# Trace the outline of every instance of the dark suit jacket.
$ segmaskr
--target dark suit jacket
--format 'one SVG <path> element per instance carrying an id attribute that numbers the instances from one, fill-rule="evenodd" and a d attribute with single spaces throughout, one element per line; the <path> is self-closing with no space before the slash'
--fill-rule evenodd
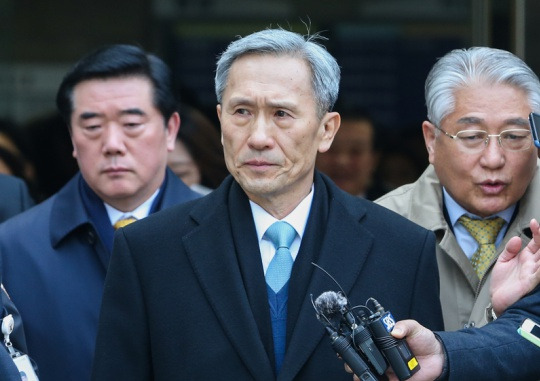
<path id="1" fill-rule="evenodd" d="M 517 330 L 521 323 L 528 317 L 540 324 L 540 286 L 535 291 L 508 308 L 506 312 L 493 322 L 483 327 L 465 329 L 455 332 L 438 332 L 447 352 L 448 360 L 448 380 L 453 381 L 468 380 L 483 381 L 501 381 L 516 380 L 523 381 L 540 379 L 540 348 L 519 335 Z"/>
<path id="2" fill-rule="evenodd" d="M 0 174 L 0 191 L 1 195 L 0 200 L 0 223 L 15 215 L 29 208 L 34 205 L 34 203 L 30 195 L 27 187 L 23 180 L 16 177 Z"/>
<path id="3" fill-rule="evenodd" d="M 14 302 L 23 317 L 29 354 L 38 363 L 41 381 L 73 380 L 78 381 L 90 380 L 90 376 L 103 288 L 110 253 L 101 240 L 81 198 L 80 174 L 76 174 L 59 192 L 40 204 L 0 225 L 0 252 L 3 258 L 3 280 Z M 191 190 L 172 173 L 168 170 L 161 208 L 165 208 L 200 196 Z"/>
<path id="4" fill-rule="evenodd" d="M 0 380 L 5 381 L 21 381 L 21 377 L 17 368 L 15 364 L 11 358 L 6 350 L 2 349 L 0 352 Z"/>
<path id="5" fill-rule="evenodd" d="M 0 174 L 0 223 L 20 213 L 34 205 L 34 202 L 31 197 L 24 181 L 16 177 Z M 26 353 L 27 350 L 25 336 L 20 315 L 15 306 L 6 293 L 2 290 L 0 292 L 1 296 L 2 310 L 0 313 L 0 319 L 10 314 L 14 317 L 15 323 L 14 331 L 10 336 L 10 340 L 17 349 Z M 9 362 L 10 360 L 8 355 L 7 361 L 0 361 L 0 369 L 4 368 L 4 365 L 11 367 L 13 364 Z M 1 259 L 0 261 L 0 268 L 2 268 Z M 0 377 L 1 381 L 5 378 Z"/>
<path id="6" fill-rule="evenodd" d="M 271 328 L 266 287 L 255 228 L 248 199 L 237 183 L 230 176 L 211 195 L 156 214 L 117 233 L 105 290 L 92 380 L 275 380 Z M 287 351 L 278 380 L 352 380 L 333 351 L 322 325 L 316 319 L 309 295 L 316 297 L 325 291 L 339 289 L 328 276 L 310 263 L 316 262 L 336 278 L 353 304 L 363 304 L 370 297 L 374 297 L 398 319 L 415 318 L 433 328 L 442 328 L 434 238 L 432 233 L 373 203 L 348 195 L 339 189 L 326 177 L 316 174 L 313 204 L 299 252 L 293 267 L 289 288 L 287 331 Z"/>

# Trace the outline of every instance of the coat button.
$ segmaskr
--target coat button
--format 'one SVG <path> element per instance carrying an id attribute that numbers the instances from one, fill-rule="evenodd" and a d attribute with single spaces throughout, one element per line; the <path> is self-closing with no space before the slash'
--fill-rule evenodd
<path id="1" fill-rule="evenodd" d="M 95 243 L 96 239 L 96 235 L 94 231 L 93 230 L 89 230 L 87 234 L 87 239 L 89 244 L 93 245 Z"/>

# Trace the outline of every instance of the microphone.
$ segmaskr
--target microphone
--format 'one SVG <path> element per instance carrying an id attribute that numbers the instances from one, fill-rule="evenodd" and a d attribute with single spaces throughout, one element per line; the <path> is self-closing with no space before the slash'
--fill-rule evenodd
<path id="1" fill-rule="evenodd" d="M 323 293 L 312 302 L 316 312 L 317 319 L 324 325 L 331 342 L 332 347 L 336 352 L 351 369 L 361 380 L 372 381 L 376 381 L 375 377 L 370 370 L 368 366 L 356 351 L 351 344 L 351 337 L 342 335 L 339 331 L 339 328 L 335 328 L 334 324 L 339 327 L 343 319 L 343 314 L 347 311 L 346 306 L 348 302 L 346 298 L 341 294 L 335 292 L 329 291 Z"/>
<path id="2" fill-rule="evenodd" d="M 351 307 L 345 292 L 333 276 L 320 266 L 313 262 L 311 263 L 325 273 L 339 288 L 340 292 L 328 291 L 324 292 L 314 302 L 312 294 L 311 299 L 318 320 L 324 325 L 329 336 L 333 348 L 361 380 L 376 380 L 372 370 L 382 376 L 390 364 L 396 375 L 402 381 L 408 379 L 421 368 L 405 339 L 397 340 L 390 334 L 395 324 L 395 320 L 390 312 L 385 310 L 375 298 L 369 298 L 365 305 Z M 375 313 L 366 305 L 371 301 L 376 309 Z M 355 308 L 361 308 L 355 313 Z M 372 366 L 367 365 L 364 359 Z"/>
<path id="3" fill-rule="evenodd" d="M 332 291 L 326 291 L 317 297 L 314 302 L 314 307 L 317 313 L 317 317 L 320 318 L 324 317 L 329 320 L 333 320 L 337 318 L 341 319 L 343 315 L 347 310 L 348 299 L 342 294 Z"/>
<path id="4" fill-rule="evenodd" d="M 377 381 L 377 380 L 367 365 L 351 345 L 351 338 L 338 334 L 339 333 L 327 325 L 326 329 L 330 339 L 332 347 L 336 352 L 351 369 L 358 378 L 363 381 Z"/>
<path id="5" fill-rule="evenodd" d="M 359 320 L 360 324 L 357 324 L 357 320 L 354 314 L 348 307 L 348 300 L 343 294 L 332 291 L 328 291 L 323 293 L 316 299 L 314 304 L 316 311 L 330 320 L 334 320 L 337 315 L 341 322 L 345 323 L 353 346 L 357 351 L 359 350 L 374 368 L 376 372 L 380 375 L 384 373 L 388 366 L 386 361 L 374 342 L 370 331 L 362 324 L 362 320 Z"/>
<path id="6" fill-rule="evenodd" d="M 420 369 L 420 365 L 404 339 L 396 339 L 390 333 L 393 329 L 395 325 L 395 320 L 390 311 L 385 311 L 381 306 L 377 312 L 370 317 L 369 328 L 373 335 L 379 347 L 383 352 L 399 380 L 405 380 L 411 377 Z"/>

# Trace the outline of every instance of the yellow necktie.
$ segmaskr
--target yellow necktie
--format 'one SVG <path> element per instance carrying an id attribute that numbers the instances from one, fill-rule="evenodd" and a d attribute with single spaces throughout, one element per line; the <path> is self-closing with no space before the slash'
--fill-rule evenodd
<path id="1" fill-rule="evenodd" d="M 498 234 L 505 222 L 502 218 L 498 217 L 491 219 L 484 220 L 478 219 L 472 219 L 464 215 L 458 220 L 469 232 L 474 239 L 478 242 L 478 248 L 471 258 L 471 262 L 479 278 L 481 279 L 485 273 L 496 253 L 495 241 Z"/>
<path id="2" fill-rule="evenodd" d="M 133 217 L 129 217 L 127 218 L 118 220 L 113 226 L 115 230 L 126 226 L 136 221 L 137 221 L 137 219 Z"/>

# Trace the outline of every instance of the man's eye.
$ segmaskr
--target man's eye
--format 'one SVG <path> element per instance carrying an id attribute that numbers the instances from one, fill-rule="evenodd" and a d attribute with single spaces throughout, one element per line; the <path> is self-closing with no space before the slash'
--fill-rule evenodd
<path id="1" fill-rule="evenodd" d="M 285 117 L 289 115 L 288 113 L 282 110 L 279 110 L 276 112 L 276 116 L 281 117 Z"/>
<path id="2" fill-rule="evenodd" d="M 235 114 L 244 115 L 249 115 L 248 110 L 240 108 L 235 110 Z"/>
<path id="3" fill-rule="evenodd" d="M 481 133 L 464 133 L 459 136 L 460 139 L 470 141 L 484 140 L 485 138 L 485 134 Z"/>

